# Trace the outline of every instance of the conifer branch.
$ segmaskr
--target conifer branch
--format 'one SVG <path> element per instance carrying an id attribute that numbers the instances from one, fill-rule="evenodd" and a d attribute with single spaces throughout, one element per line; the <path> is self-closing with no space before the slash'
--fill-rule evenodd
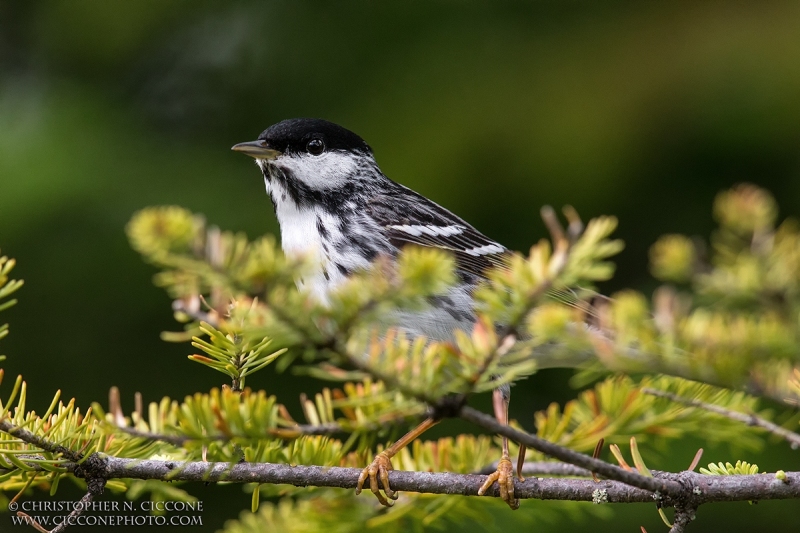
<path id="1" fill-rule="evenodd" d="M 642 389 L 643 393 L 663 398 L 689 406 L 698 408 L 724 416 L 730 419 L 744 423 L 750 426 L 762 428 L 784 439 L 790 443 L 793 449 L 800 447 L 800 434 L 791 431 L 765 419 L 755 414 L 747 414 L 732 410 L 719 406 L 694 399 L 682 397 L 675 394 L 647 387 Z"/>
<path id="2" fill-rule="evenodd" d="M 596 482 L 592 480 L 557 478 L 530 478 L 516 483 L 515 495 L 520 498 L 527 498 L 618 503 L 651 502 L 657 499 L 663 506 L 690 505 L 694 508 L 707 502 L 800 498 L 800 472 L 784 472 L 780 477 L 775 474 L 712 476 L 687 471 L 679 473 L 653 472 L 653 478 L 648 478 L 592 458 L 500 424 L 490 417 L 465 406 L 461 413 L 462 418 L 550 455 L 582 466 L 612 479 Z M 94 495 L 99 494 L 105 481 L 112 479 L 156 479 L 164 481 L 184 481 L 286 484 L 304 486 L 355 488 L 361 469 L 264 463 L 190 462 L 117 458 L 93 453 L 82 465 L 75 461 L 61 465 L 74 475 L 88 479 Z M 475 495 L 485 479 L 484 475 L 422 472 L 391 471 L 390 483 L 398 490 L 421 493 Z M 82 459 L 80 455 L 2 420 L 0 429 L 45 450 Z M 488 494 L 497 497 L 500 491 L 493 488 Z"/>
<path id="3" fill-rule="evenodd" d="M 555 500 L 590 501 L 597 503 L 640 503 L 657 501 L 662 507 L 677 507 L 674 530 L 681 532 L 691 520 L 698 506 L 710 502 L 800 498 L 800 472 L 781 472 L 777 474 L 707 475 L 690 472 L 671 473 L 652 471 L 653 477 L 647 477 L 592 458 L 500 424 L 490 417 L 464 406 L 459 413 L 462 418 L 552 456 L 586 468 L 609 478 L 598 482 L 588 479 L 550 478 L 533 478 L 515 483 L 515 497 Z M 183 462 L 175 460 L 144 460 L 140 458 L 118 458 L 96 453 L 87 456 L 85 461 L 80 453 L 62 447 L 47 439 L 38 436 L 5 420 L 0 423 L 0 429 L 23 441 L 51 452 L 79 459 L 59 465 L 74 476 L 87 479 L 91 491 L 83 498 L 88 501 L 100 494 L 106 481 L 113 479 L 149 479 L 165 481 L 226 482 L 275 484 L 287 484 L 300 487 L 312 486 L 354 489 L 362 469 L 318 466 L 296 466 L 263 462 Z M 487 476 L 470 474 L 435 473 L 424 471 L 392 471 L 389 475 L 392 486 L 397 490 L 420 493 L 475 496 Z M 564 475 L 584 475 L 589 472 L 558 463 L 533 463 L 528 470 Z M 492 488 L 487 495 L 498 498 L 500 489 Z"/>
<path id="4" fill-rule="evenodd" d="M 92 473 L 108 479 L 124 478 L 206 482 L 264 483 L 354 489 L 362 468 L 303 466 L 263 463 L 236 463 L 182 462 L 159 460 L 146 460 L 103 457 Z M 654 481 L 669 486 L 677 486 L 681 488 L 674 496 L 665 495 L 661 501 L 662 505 L 673 506 L 680 502 L 690 502 L 695 505 L 717 501 L 734 501 L 800 498 L 800 472 L 785 472 L 785 480 L 777 480 L 775 474 L 759 474 L 736 476 L 711 476 L 690 472 L 670 473 L 654 471 Z M 602 502 L 615 503 L 635 503 L 652 502 L 657 499 L 653 492 L 631 486 L 626 483 L 609 480 L 597 482 L 592 480 L 561 478 L 530 478 L 525 481 L 516 481 L 515 494 L 519 498 L 579 501 L 598 501 L 598 494 L 603 493 Z M 421 493 L 475 496 L 486 475 L 401 471 L 395 470 L 389 473 L 390 485 L 396 490 Z M 486 494 L 499 497 L 499 489 L 493 488 Z"/>
<path id="5" fill-rule="evenodd" d="M 320 347 L 326 348 L 337 355 L 343 358 L 352 366 L 358 370 L 367 374 L 379 381 L 381 381 L 390 389 L 396 390 L 405 396 L 416 399 L 428 404 L 433 404 L 437 401 L 421 391 L 412 389 L 390 375 L 379 371 L 365 362 L 362 354 L 354 354 L 348 350 L 343 342 L 335 336 L 331 336 L 328 340 L 326 344 Z"/>

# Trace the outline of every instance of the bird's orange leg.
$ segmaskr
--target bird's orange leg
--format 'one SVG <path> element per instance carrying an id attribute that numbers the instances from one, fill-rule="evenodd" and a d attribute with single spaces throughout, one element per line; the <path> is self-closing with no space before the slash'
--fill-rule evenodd
<path id="1" fill-rule="evenodd" d="M 522 470 L 523 470 L 524 464 L 527 448 L 524 444 L 519 444 L 519 448 L 517 466 L 517 476 L 520 481 L 525 481 Z"/>
<path id="2" fill-rule="evenodd" d="M 498 483 L 501 498 L 514 510 L 519 509 L 519 500 L 514 498 L 514 489 L 513 466 L 510 460 L 509 452 L 508 439 L 503 436 L 502 443 L 502 456 L 498 463 L 496 471 L 487 477 L 487 481 L 479 488 L 478 495 L 482 495 L 496 482 Z M 508 425 L 508 413 L 509 397 L 500 389 L 493 390 L 493 403 L 496 419 L 503 424 Z"/>
<path id="3" fill-rule="evenodd" d="M 392 469 L 391 458 L 439 421 L 432 418 L 428 418 L 411 430 L 388 448 L 377 455 L 371 464 L 365 468 L 359 477 L 355 493 L 359 495 L 365 482 L 369 479 L 370 488 L 381 504 L 387 506 L 391 505 L 387 498 L 394 500 L 398 498 L 397 493 L 390 488 L 388 474 Z M 380 492 L 378 480 L 381 482 L 385 496 Z"/>

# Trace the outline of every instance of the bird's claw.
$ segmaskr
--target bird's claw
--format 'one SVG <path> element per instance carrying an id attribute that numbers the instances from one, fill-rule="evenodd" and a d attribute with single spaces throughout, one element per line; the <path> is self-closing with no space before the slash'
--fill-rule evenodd
<path id="1" fill-rule="evenodd" d="M 384 451 L 377 455 L 370 465 L 363 470 L 358 480 L 356 490 L 356 495 L 360 494 L 364 484 L 368 478 L 370 489 L 382 505 L 387 506 L 393 505 L 387 498 L 393 500 L 397 500 L 398 494 L 389 487 L 389 472 L 393 470 L 390 458 Z M 380 492 L 378 480 L 380 480 L 385 496 Z"/>
<path id="2" fill-rule="evenodd" d="M 514 498 L 514 488 L 513 467 L 509 457 L 502 457 L 498 463 L 496 471 L 488 476 L 487 480 L 483 484 L 478 491 L 478 496 L 483 496 L 490 487 L 496 482 L 498 483 L 501 499 L 507 503 L 512 510 L 519 509 L 519 500 Z"/>

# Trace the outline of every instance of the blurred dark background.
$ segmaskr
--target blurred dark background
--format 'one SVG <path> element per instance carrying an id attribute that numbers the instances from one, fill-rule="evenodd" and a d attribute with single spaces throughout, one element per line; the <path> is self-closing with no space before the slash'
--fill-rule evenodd
<path id="1" fill-rule="evenodd" d="M 0 345 L 7 377 L 22 373 L 30 385 L 30 406 L 43 411 L 57 387 L 84 406 L 106 398 L 110 385 L 120 386 L 128 410 L 136 390 L 149 402 L 167 395 L 176 398 L 222 384 L 221 376 L 186 360 L 193 348 L 159 341 L 159 331 L 175 329 L 168 298 L 150 282 L 154 271 L 128 247 L 123 226 L 136 210 L 154 204 L 178 204 L 205 214 L 212 223 L 253 236 L 278 230 L 260 175 L 250 159 L 229 151 L 232 144 L 254 139 L 266 126 L 288 117 L 323 117 L 352 129 L 370 142 L 385 174 L 448 207 L 512 249 L 525 250 L 545 234 L 537 212 L 543 204 L 572 204 L 586 218 L 602 214 L 617 214 L 626 249 L 618 258 L 618 274 L 603 290 L 632 287 L 649 293 L 655 285 L 647 270 L 647 248 L 667 231 L 706 236 L 712 230 L 711 203 L 717 192 L 739 181 L 752 181 L 773 191 L 784 215 L 800 214 L 800 3 L 793 1 L 731 2 L 606 2 L 548 1 L 493 4 L 478 2 L 233 2 L 141 0 L 136 1 L 0 1 L 0 248 L 19 262 L 14 274 L 26 280 L 18 306 L 0 317 L 13 331 Z M 800 527 L 800 503 L 716 504 L 701 509 L 695 531 L 749 531 L 755 527 L 788 531 Z M 538 531 L 660 531 L 664 528 L 652 506 L 617 506 L 605 521 L 574 511 L 542 524 Z M 511 414 L 531 429 L 533 411 L 574 396 L 567 371 L 546 371 L 515 387 Z M 205 519 L 209 532 L 250 504 L 239 487 L 193 489 L 206 503 Z M 727 447 L 707 450 L 704 462 L 748 458 L 765 470 L 798 469 L 798 455 L 773 442 L 763 453 L 741 453 Z M 320 384 L 268 371 L 255 376 L 248 384 L 275 393 L 294 410 L 299 390 L 318 390 Z M 659 469 L 685 469 L 701 440 L 673 442 L 647 463 Z M 547 513 L 547 502 L 524 506 L 519 513 Z M 463 429 L 454 423 L 438 434 Z"/>

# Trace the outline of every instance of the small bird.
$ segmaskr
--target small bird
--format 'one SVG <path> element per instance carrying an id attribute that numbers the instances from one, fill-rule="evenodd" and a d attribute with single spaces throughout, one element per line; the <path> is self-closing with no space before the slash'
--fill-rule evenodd
<path id="1" fill-rule="evenodd" d="M 287 256 L 298 254 L 312 255 L 316 269 L 297 282 L 324 302 L 328 292 L 357 270 L 366 268 L 379 256 L 394 257 L 408 244 L 446 250 L 455 256 L 458 283 L 444 295 L 432 299 L 430 308 L 422 312 L 401 314 L 396 325 L 412 336 L 422 335 L 437 341 L 451 340 L 455 330 L 470 330 L 476 320 L 472 292 L 491 267 L 503 265 L 510 253 L 505 247 L 484 235 L 462 219 L 425 197 L 389 179 L 380 169 L 368 144 L 356 134 L 334 123 L 319 119 L 300 118 L 282 121 L 264 130 L 255 141 L 237 144 L 231 149 L 253 157 L 260 168 L 280 226 L 282 247 Z M 385 506 L 398 495 L 389 487 L 388 473 L 392 468 L 390 458 L 435 423 L 434 419 L 428 419 L 376 457 L 359 479 L 357 494 L 368 479 L 372 491 Z M 496 471 L 478 491 L 481 495 L 497 480 L 502 497 L 514 510 L 519 505 L 514 496 L 513 471 L 508 454 L 508 442 L 503 440 L 503 456 Z M 508 423 L 509 388 L 505 387 L 494 391 L 494 415 L 504 424 Z M 379 479 L 386 497 L 379 492 Z"/>

